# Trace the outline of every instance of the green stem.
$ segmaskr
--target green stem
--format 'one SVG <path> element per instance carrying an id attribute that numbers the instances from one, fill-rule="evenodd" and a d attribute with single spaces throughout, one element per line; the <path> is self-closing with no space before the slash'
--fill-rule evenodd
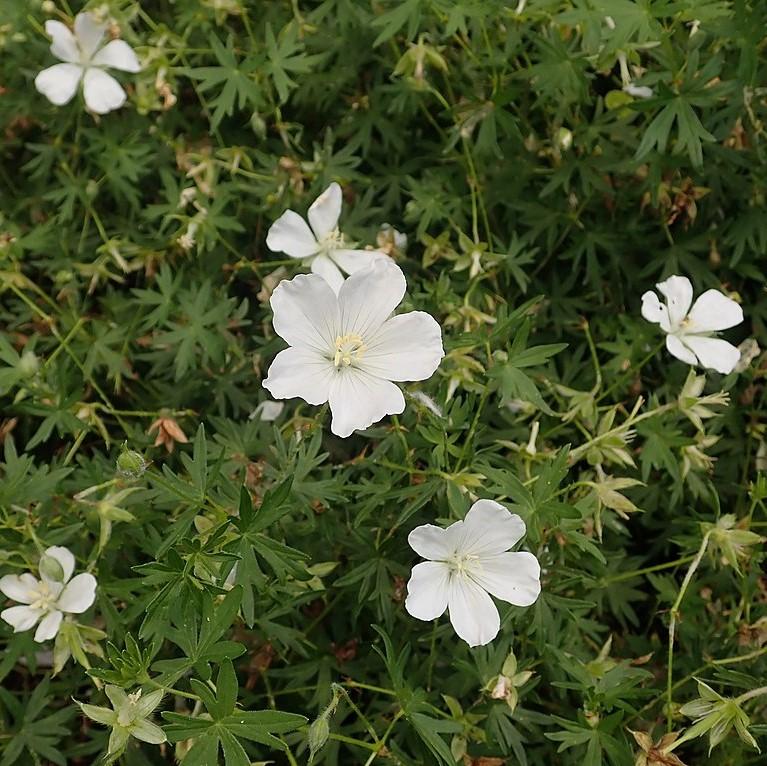
<path id="1" fill-rule="evenodd" d="M 686 574 L 678 595 L 671 609 L 669 627 L 666 700 L 667 704 L 667 732 L 671 733 L 673 726 L 673 713 L 672 709 L 673 699 L 672 685 L 673 671 L 673 661 L 674 643 L 677 619 L 682 601 L 697 569 L 707 549 L 711 531 L 705 533 L 699 549 L 692 562 Z"/>
<path id="2" fill-rule="evenodd" d="M 603 585 L 607 585 L 611 583 L 631 579 L 649 573 L 679 566 L 693 561 L 696 555 L 692 554 L 673 561 L 646 567 L 626 573 L 605 578 L 601 581 Z"/>

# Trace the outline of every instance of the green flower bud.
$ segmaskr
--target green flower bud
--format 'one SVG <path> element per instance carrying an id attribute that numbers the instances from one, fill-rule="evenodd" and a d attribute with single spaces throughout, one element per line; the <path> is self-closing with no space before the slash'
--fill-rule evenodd
<path id="1" fill-rule="evenodd" d="M 128 448 L 127 441 L 122 444 L 120 456 L 119 454 L 116 465 L 118 474 L 125 477 L 132 478 L 137 478 L 141 477 L 147 468 L 147 464 L 142 455 L 135 451 Z"/>
<path id="2" fill-rule="evenodd" d="M 40 574 L 46 578 L 46 579 L 58 582 L 63 582 L 65 578 L 65 574 L 62 566 L 57 559 L 44 553 L 40 560 L 39 567 Z"/>
<path id="3" fill-rule="evenodd" d="M 31 351 L 25 351 L 21 356 L 18 365 L 18 369 L 21 375 L 26 378 L 29 378 L 36 374 L 39 368 L 39 358 Z"/>
<path id="4" fill-rule="evenodd" d="M 323 712 L 311 725 L 308 734 L 308 744 L 310 751 L 310 757 L 309 762 L 312 763 L 315 755 L 320 751 L 327 741 L 329 737 L 330 729 L 327 717 Z"/>

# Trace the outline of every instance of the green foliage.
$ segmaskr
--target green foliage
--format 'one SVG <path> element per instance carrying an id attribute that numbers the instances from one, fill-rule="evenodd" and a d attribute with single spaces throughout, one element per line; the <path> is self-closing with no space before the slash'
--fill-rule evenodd
<path id="1" fill-rule="evenodd" d="M 767 490 L 765 254 L 767 250 L 765 2 L 715 0 L 174 0 L 4 2 L 0 39 L 0 576 L 33 572 L 47 546 L 66 546 L 98 581 L 97 601 L 86 613 L 68 616 L 54 645 L 0 621 L 0 764 L 95 763 L 109 751 L 110 732 L 81 713 L 103 705 L 103 686 L 164 696 L 153 719 L 169 739 L 162 746 L 127 735 L 119 743 L 123 764 L 315 764 L 645 766 L 759 764 L 767 726 L 767 590 L 763 573 Z M 431 380 L 405 385 L 406 410 L 342 441 L 329 432 L 327 411 L 294 398 L 272 422 L 261 418 L 266 370 L 284 344 L 273 332 L 269 299 L 277 283 L 307 269 L 299 261 L 268 251 L 265 232 L 287 207 L 302 213 L 333 180 L 344 188 L 343 231 L 350 241 L 387 250 L 407 275 L 404 309 L 428 311 L 442 325 L 446 357 Z M 406 541 L 414 526 L 460 520 L 476 497 L 498 500 L 526 522 L 523 546 L 542 564 L 542 594 L 529 609 L 499 603 L 502 629 L 492 645 L 470 649 L 457 638 L 447 618 L 418 622 L 403 607 L 415 556 Z M 52 18 L 68 24 L 83 9 L 103 11 L 141 59 L 141 73 L 114 72 L 129 95 L 124 108 L 99 117 L 85 111 L 82 95 L 55 107 L 33 85 L 37 73 L 55 63 L 43 25 Z M 659 329 L 640 318 L 641 295 L 670 274 L 689 275 L 697 291 L 719 289 L 741 302 L 747 321 L 724 334 L 732 343 L 757 342 L 738 373 L 695 375 L 666 352 Z M 404 245 L 383 223 L 408 236 Z"/>

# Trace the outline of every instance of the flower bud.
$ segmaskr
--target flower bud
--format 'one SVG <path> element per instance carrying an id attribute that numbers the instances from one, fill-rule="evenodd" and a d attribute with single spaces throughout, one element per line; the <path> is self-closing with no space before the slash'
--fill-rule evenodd
<path id="1" fill-rule="evenodd" d="M 328 740 L 330 731 L 329 724 L 327 720 L 327 716 L 323 713 L 311 724 L 308 734 L 308 744 L 310 752 L 310 757 L 309 762 L 312 763 L 315 755 L 319 752 Z"/>
<path id="2" fill-rule="evenodd" d="M 44 553 L 39 562 L 39 570 L 41 575 L 46 579 L 58 582 L 64 582 L 65 578 L 65 573 L 61 564 L 56 558 Z"/>
<path id="3" fill-rule="evenodd" d="M 18 370 L 25 378 L 29 378 L 35 375 L 39 368 L 39 358 L 31 351 L 24 351 L 18 363 Z"/>
<path id="4" fill-rule="evenodd" d="M 147 468 L 147 464 L 142 455 L 135 451 L 128 448 L 126 440 L 122 445 L 120 454 L 117 459 L 116 466 L 119 475 L 129 478 L 137 478 L 141 477 Z"/>

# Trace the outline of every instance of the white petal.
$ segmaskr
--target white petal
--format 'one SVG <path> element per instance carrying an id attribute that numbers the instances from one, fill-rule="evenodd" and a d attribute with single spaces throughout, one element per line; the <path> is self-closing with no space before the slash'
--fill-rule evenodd
<path id="1" fill-rule="evenodd" d="M 448 602 L 448 586 L 450 579 L 450 569 L 446 564 L 430 561 L 416 565 L 412 570 L 410 579 L 407 586 L 408 594 L 405 603 L 405 607 L 409 614 L 418 619 L 428 621 L 435 619 L 445 612 Z"/>
<path id="2" fill-rule="evenodd" d="M 361 366 L 373 375 L 394 381 L 417 381 L 429 378 L 435 371 L 444 355 L 440 325 L 426 312 L 416 311 L 392 317 L 386 321 L 367 343 L 367 347 L 361 360 Z"/>
<path id="3" fill-rule="evenodd" d="M 408 542 L 411 548 L 419 555 L 424 558 L 436 561 L 443 561 L 453 552 L 449 547 L 445 529 L 431 524 L 426 524 L 415 528 L 410 533 L 408 537 Z"/>
<path id="4" fill-rule="evenodd" d="M 743 311 L 740 305 L 716 289 L 710 289 L 701 294 L 690 311 L 685 327 L 685 333 L 703 333 L 728 329 L 744 321 Z"/>
<path id="5" fill-rule="evenodd" d="M 325 190 L 312 204 L 308 211 L 308 220 L 317 239 L 321 239 L 334 230 L 337 226 L 341 211 L 342 203 L 342 191 L 338 183 L 333 182 Z"/>
<path id="6" fill-rule="evenodd" d="M 127 99 L 127 95 L 117 80 L 103 70 L 92 67 L 86 70 L 84 77 L 84 96 L 86 105 L 90 111 L 99 114 L 105 114 L 122 106 Z"/>
<path id="7" fill-rule="evenodd" d="M 59 106 L 68 103 L 76 93 L 83 71 L 80 66 L 69 63 L 63 63 L 52 66 L 41 71 L 36 77 L 34 83 L 37 90 L 54 104 Z"/>
<path id="8" fill-rule="evenodd" d="M 341 269 L 345 274 L 353 274 L 371 265 L 378 260 L 391 260 L 387 254 L 377 250 L 362 250 L 336 249 L 329 252 L 329 255 Z"/>
<path id="9" fill-rule="evenodd" d="M 13 575 L 6 575 L 0 578 L 0 591 L 9 598 L 22 604 L 28 604 L 33 602 L 37 597 L 36 589 L 38 588 L 39 582 L 34 576 L 29 573 L 25 573 L 19 576 Z"/>
<path id="10" fill-rule="evenodd" d="M 321 254 L 312 259 L 310 267 L 312 272 L 321 276 L 330 286 L 335 294 L 337 295 L 344 282 L 344 277 L 342 273 L 332 260 L 328 256 Z"/>
<path id="11" fill-rule="evenodd" d="M 32 628 L 44 613 L 42 609 L 34 609 L 28 606 L 15 606 L 4 610 L 0 613 L 0 617 L 14 628 L 14 632 L 22 632 Z"/>
<path id="12" fill-rule="evenodd" d="M 336 372 L 332 361 L 320 355 L 316 350 L 298 347 L 294 347 L 282 351 L 276 356 L 269 369 L 268 376 L 262 384 L 275 399 L 286 399 L 298 397 L 313 405 L 320 405 L 328 401 L 330 394 L 330 387 Z"/>
<path id="13" fill-rule="evenodd" d="M 623 90 L 630 95 L 637 98 L 648 99 L 653 97 L 654 93 L 653 89 L 647 86 L 638 86 L 631 83 L 623 87 Z"/>
<path id="14" fill-rule="evenodd" d="M 670 324 L 668 310 L 666 306 L 660 302 L 656 293 L 652 291 L 646 291 L 642 297 L 642 304 L 641 313 L 644 318 L 652 323 L 659 324 L 665 332 L 670 332 Z"/>
<path id="15" fill-rule="evenodd" d="M 103 67 L 109 67 L 128 72 L 135 73 L 141 71 L 141 67 L 137 57 L 133 49 L 124 40 L 112 40 L 105 46 L 92 58 L 92 64 Z"/>
<path id="16" fill-rule="evenodd" d="M 292 210 L 286 210 L 271 226 L 267 234 L 266 243 L 268 248 L 273 252 L 282 252 L 294 258 L 304 258 L 314 255 L 318 249 L 316 240 L 305 220 Z"/>
<path id="17" fill-rule="evenodd" d="M 63 578 L 63 582 L 68 582 L 72 576 L 75 566 L 75 557 L 66 547 L 60 546 L 51 546 L 44 551 L 44 554 L 54 558 L 61 566 L 64 574 Z M 48 581 L 48 580 L 41 571 L 41 579 Z"/>
<path id="18" fill-rule="evenodd" d="M 656 284 L 657 288 L 666 298 L 666 302 L 672 327 L 677 325 L 683 320 L 690 308 L 692 302 L 693 292 L 692 284 L 688 278 L 674 275 L 663 282 Z"/>
<path id="19" fill-rule="evenodd" d="M 469 572 L 472 579 L 482 588 L 497 598 L 517 606 L 526 607 L 534 603 L 540 594 L 540 565 L 535 556 L 528 552 L 507 552 L 488 557 L 483 557 Z"/>
<path id="20" fill-rule="evenodd" d="M 709 337 L 690 335 L 684 335 L 681 341 L 696 355 L 701 367 L 712 369 L 723 374 L 728 374 L 733 371 L 740 358 L 740 352 L 738 348 L 724 340 Z"/>
<path id="21" fill-rule="evenodd" d="M 62 612 L 54 609 L 46 614 L 41 621 L 35 633 L 34 638 L 36 642 L 41 643 L 56 636 L 59 630 L 63 616 Z"/>
<path id="22" fill-rule="evenodd" d="M 61 22 L 53 20 L 49 20 L 45 22 L 45 30 L 52 41 L 50 48 L 52 54 L 62 61 L 70 63 L 77 63 L 80 59 L 80 55 L 76 40 L 69 28 Z"/>
<path id="23" fill-rule="evenodd" d="M 272 422 L 277 419 L 284 409 L 285 405 L 281 402 L 267 400 L 260 403 L 249 417 L 250 420 L 258 418 L 261 422 Z"/>
<path id="24" fill-rule="evenodd" d="M 673 335 L 667 335 L 666 340 L 666 347 L 670 354 L 676 358 L 688 364 L 693 366 L 697 365 L 698 361 L 694 353 L 683 344 L 677 336 Z"/>
<path id="25" fill-rule="evenodd" d="M 98 23 L 92 13 L 85 12 L 77 15 L 74 22 L 74 32 L 81 50 L 84 55 L 89 59 L 93 55 L 100 45 L 106 31 L 108 25 L 105 23 Z"/>
<path id="26" fill-rule="evenodd" d="M 137 717 L 144 718 L 148 716 L 158 707 L 164 696 L 164 689 L 158 689 L 142 695 L 135 704 L 134 711 Z"/>
<path id="27" fill-rule="evenodd" d="M 318 275 L 298 275 L 291 280 L 280 282 L 271 296 L 270 303 L 274 314 L 273 323 L 275 332 L 292 346 L 314 349 L 324 354 L 330 354 L 335 348 L 336 339 L 340 333 L 340 316 L 337 298 L 326 281 Z"/>
<path id="28" fill-rule="evenodd" d="M 475 502 L 465 517 L 460 542 L 460 553 L 479 556 L 489 556 L 507 551 L 524 536 L 526 529 L 524 522 L 518 515 L 510 513 L 505 507 L 494 501 L 482 499 Z"/>
<path id="29" fill-rule="evenodd" d="M 158 726 L 146 720 L 140 720 L 131 725 L 130 732 L 132 736 L 142 741 L 152 744 L 160 744 L 165 742 L 167 738 L 163 730 Z"/>
<path id="30" fill-rule="evenodd" d="M 337 371 L 331 383 L 329 401 L 332 414 L 331 431 L 338 436 L 346 438 L 355 430 L 364 429 L 388 415 L 402 413 L 405 408 L 404 396 L 399 388 L 393 383 L 371 376 L 359 368 L 350 367 Z"/>
<path id="31" fill-rule="evenodd" d="M 353 274 L 346 280 L 339 293 L 338 299 L 341 313 L 341 321 L 344 334 L 351 333 L 359 335 L 367 342 L 393 312 L 404 296 L 406 288 L 406 280 L 400 268 L 391 261 L 379 259 L 366 268 Z"/>
<path id="32" fill-rule="evenodd" d="M 487 644 L 495 638 L 500 628 L 500 619 L 498 611 L 489 595 L 475 583 L 465 577 L 459 576 L 454 576 L 449 584 L 448 605 L 450 620 L 457 634 L 472 647 Z"/>
<path id="33" fill-rule="evenodd" d="M 59 597 L 56 604 L 57 608 L 64 612 L 78 614 L 86 611 L 94 603 L 97 584 L 96 578 L 92 575 L 88 573 L 83 573 L 74 577 L 66 586 Z"/>

